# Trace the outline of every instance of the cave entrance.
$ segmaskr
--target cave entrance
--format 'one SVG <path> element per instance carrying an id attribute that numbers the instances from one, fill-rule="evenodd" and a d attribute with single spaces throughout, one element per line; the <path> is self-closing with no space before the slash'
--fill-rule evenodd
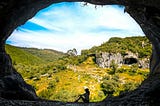
<path id="1" fill-rule="evenodd" d="M 124 60 L 124 64 L 125 64 L 129 65 L 138 63 L 138 60 L 135 58 L 131 58 L 133 57 L 129 58 L 125 58 Z"/>
<path id="2" fill-rule="evenodd" d="M 76 96 L 74 95 L 71 96 L 70 94 L 73 89 L 69 89 L 68 91 L 63 88 L 61 84 L 61 86 L 59 85 L 56 89 L 56 84 L 57 84 L 63 80 L 64 81 L 66 81 L 66 79 L 62 79 L 57 76 L 58 77 L 53 77 L 57 75 L 54 74 L 58 71 L 56 69 L 50 70 L 46 74 L 46 70 L 42 72 L 42 74 L 41 76 L 38 69 L 37 71 L 34 66 L 33 68 L 35 73 L 36 71 L 39 73 L 38 76 L 34 76 L 32 71 L 30 71 L 27 69 L 28 74 L 30 72 L 31 75 L 32 73 L 32 77 L 29 77 L 32 79 L 29 79 L 30 84 L 35 81 L 39 82 L 39 84 L 37 84 L 33 83 L 36 84 L 33 86 L 40 91 L 37 92 L 41 94 L 39 95 L 42 97 L 47 97 L 47 99 L 50 99 L 50 97 L 54 100 L 56 95 L 58 99 L 59 98 L 61 97 L 58 97 L 63 95 L 63 98 L 61 99 L 65 100 L 68 99 L 67 96 L 74 97 Z M 98 86 L 93 87 L 93 84 L 99 82 L 97 83 L 101 82 L 102 78 L 100 77 L 95 76 L 86 74 L 85 76 L 78 75 L 76 79 L 74 79 L 74 75 L 72 71 L 70 74 L 72 78 L 68 78 L 76 81 L 78 79 L 79 82 L 82 82 L 84 79 L 93 78 L 97 80 L 94 82 L 85 81 L 85 85 L 88 85 L 89 87 L 89 88 L 93 88 L 93 89 L 93 91 L 91 90 L 92 95 L 94 95 L 94 92 L 97 90 L 94 90 Z M 41 38 L 40 40 L 43 42 L 51 43 L 51 44 L 55 41 L 50 41 L 53 39 L 46 35 L 47 41 L 43 41 L 46 39 Z M 30 43 L 29 41 L 30 45 L 33 41 L 31 40 L 40 41 L 36 39 L 38 38 L 32 37 L 34 35 L 31 35 L 31 31 L 30 32 L 29 31 L 30 35 L 29 34 L 26 38 L 29 36 L 31 36 L 31 38 L 29 39 Z M 129 60 L 129 58 L 124 61 L 128 64 L 135 63 L 135 61 L 137 61 L 131 58 Z M 44 88 L 39 90 L 43 85 L 40 86 L 40 83 L 42 83 L 44 82 L 40 80 L 42 79 L 45 79 L 45 86 L 43 87 Z M 73 85 L 74 85 L 73 82 L 68 82 L 66 83 L 62 84 L 66 86 Z M 25 35 L 24 32 L 29 30 L 31 29 L 26 30 L 23 30 L 23 33 L 18 34 L 21 35 L 16 38 L 22 38 L 20 36 Z M 67 66 L 71 68 L 69 69 L 74 69 L 74 72 L 78 71 L 77 70 L 75 66 Z M 102 27 L 101 26 L 99 30 L 100 30 L 104 33 L 103 31 L 105 30 L 109 30 L 109 28 L 107 29 L 104 28 L 104 26 Z M 126 24 L 125 25 L 121 23 L 121 25 L 116 28 L 121 27 L 123 29 L 129 26 L 125 26 Z M 85 40 L 87 40 L 91 39 L 86 37 L 85 39 L 80 42 L 79 43 L 79 44 L 83 44 Z M 53 93 L 51 89 L 54 89 L 56 92 L 57 88 L 59 91 L 58 94 Z M 105 96 L 102 94 L 104 93 L 100 91 L 99 93 L 96 93 L 102 97 Z M 40 26 L 36 26 L 33 28 L 38 27 L 38 29 L 39 29 L 48 30 L 46 29 L 45 29 Z M 61 67 L 61 65 L 57 66 L 61 69 L 61 68 L 65 70 L 67 68 L 65 67 Z M 17 32 L 21 32 L 22 29 L 20 27 Z M 63 30 L 54 28 L 54 30 L 61 31 Z M 92 39 L 92 41 L 96 42 L 97 38 L 96 39 Z M 21 39 L 17 42 L 22 41 L 24 44 L 23 39 Z M 88 59 L 90 63 L 92 64 L 92 61 L 90 62 L 92 59 Z M 55 80 L 51 81 L 49 80 L 53 78 L 55 78 Z M 101 18 L 102 24 L 101 22 L 102 26 L 104 24 L 102 19 Z M 34 33 L 36 36 L 41 33 Z M 113 30 L 112 28 L 112 31 L 119 30 L 121 29 L 117 29 Z M 63 78 L 65 78 L 67 74 L 66 75 L 65 73 Z M 46 26 L 50 28 L 50 24 Z M 73 92 L 71 93 L 75 94 L 78 92 Z M 51 66 L 47 66 L 48 70 L 50 67 Z M 79 36 L 79 40 L 81 37 L 82 36 Z M 100 40 L 105 40 L 103 39 L 97 39 Z M 28 69 L 32 69 L 32 67 L 31 67 Z M 58 89 L 62 88 L 62 90 L 60 90 Z M 127 20 L 123 20 L 124 22 Z M 114 22 L 114 24 L 118 24 L 116 23 Z M 129 24 L 128 24 L 128 25 L 133 26 Z M 35 21 L 37 21 L 38 20 L 34 20 Z M 42 31 L 41 34 L 43 34 Z M 40 34 L 39 37 L 41 37 Z M 116 66 L 114 63 L 113 66 L 115 65 Z M 96 71 L 94 70 L 92 70 L 92 71 Z M 27 78 L 26 82 L 28 80 Z M 77 84 L 78 86 L 80 85 L 78 84 Z M 93 99 L 95 99 L 94 96 Z M 123 27 L 121 26 L 124 25 Z M 12 38 L 14 35 L 11 37 Z M 114 78 L 117 79 L 119 78 Z M 53 95 L 50 94 L 52 93 Z M 32 23 L 32 25 L 34 24 Z M 39 24 L 41 24 L 40 22 Z M 66 23 L 65 25 L 67 25 Z M 32 28 L 31 26 L 30 28 Z M 130 35 L 129 33 L 128 35 Z M 50 34 L 49 36 L 51 36 Z M 71 39 L 70 41 L 72 41 Z M 10 42 L 9 40 L 8 42 Z M 74 45 L 73 43 L 72 45 Z M 91 69 L 90 71 L 91 73 Z M 71 20 L 72 22 L 72 19 Z M 27 66 L 26 67 L 28 68 Z M 48 89 L 45 89 L 46 88 Z"/>

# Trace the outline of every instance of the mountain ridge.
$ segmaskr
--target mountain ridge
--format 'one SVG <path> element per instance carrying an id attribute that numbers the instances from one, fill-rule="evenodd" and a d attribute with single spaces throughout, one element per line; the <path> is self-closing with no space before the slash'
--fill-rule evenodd
<path id="1" fill-rule="evenodd" d="M 8 54 L 10 54 L 10 55 L 12 59 L 14 64 L 15 62 L 17 63 L 32 64 L 38 64 L 51 62 L 57 60 L 57 59 L 62 57 L 66 55 L 65 53 L 58 51 L 50 49 L 43 49 L 33 48 L 19 47 L 7 44 L 6 43 L 5 48 Z"/>

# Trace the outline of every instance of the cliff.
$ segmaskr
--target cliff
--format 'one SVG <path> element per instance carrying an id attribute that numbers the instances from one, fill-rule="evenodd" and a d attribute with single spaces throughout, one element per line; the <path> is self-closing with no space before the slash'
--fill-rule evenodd
<path id="1" fill-rule="evenodd" d="M 115 53 L 101 52 L 103 53 L 96 54 L 95 57 L 96 62 L 98 65 L 99 66 L 103 68 L 110 68 L 112 63 L 114 62 L 116 64 L 120 67 L 123 65 L 128 65 L 137 64 L 139 68 L 149 68 L 149 60 L 148 58 L 144 58 L 142 59 L 138 58 L 138 55 L 130 52 L 125 54 L 126 55 L 123 55 L 119 53 Z"/>

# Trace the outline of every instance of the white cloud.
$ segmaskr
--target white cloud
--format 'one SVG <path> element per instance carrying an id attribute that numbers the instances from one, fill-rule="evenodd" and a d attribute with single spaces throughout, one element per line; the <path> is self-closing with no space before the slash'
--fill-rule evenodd
<path id="1" fill-rule="evenodd" d="M 104 42 L 108 40 L 110 37 L 115 36 L 123 37 L 128 36 L 139 35 L 143 35 L 142 31 L 135 21 L 126 13 L 124 13 L 122 8 L 119 8 L 114 6 L 110 6 L 98 7 L 96 10 L 93 5 L 89 5 L 82 8 L 82 4 L 78 3 L 74 3 L 74 5 L 72 4 L 62 5 L 64 4 L 59 4 L 56 6 L 51 7 L 50 10 L 45 11 L 41 12 L 35 17 L 30 20 L 29 21 L 44 27 L 50 31 L 37 31 L 35 32 L 34 30 L 22 29 L 25 31 L 15 31 L 12 35 L 8 40 L 11 41 L 13 45 L 20 46 L 30 47 L 45 48 L 49 48 L 54 49 L 65 52 L 69 49 L 75 48 L 79 51 L 82 49 L 86 49 L 96 45 L 99 45 Z M 114 30 L 115 28 L 115 31 L 111 31 Z"/>
<path id="2" fill-rule="evenodd" d="M 55 9 L 54 7 L 49 11 L 47 11 L 43 13 L 41 13 L 39 17 L 36 17 L 30 20 L 30 21 L 45 27 L 51 30 L 63 31 L 64 29 L 68 31 L 83 31 L 89 29 L 91 29 L 98 26 L 102 26 L 108 28 L 125 30 L 135 32 L 140 32 L 141 30 L 138 24 L 126 13 L 124 13 L 122 8 L 120 8 L 113 6 L 107 6 L 101 7 L 101 6 L 96 9 L 95 9 L 94 5 L 90 5 L 82 7 L 82 4 L 79 3 L 79 5 L 77 2 L 75 10 L 73 7 L 69 7 L 63 6 L 60 8 L 56 7 Z"/>
<path id="3" fill-rule="evenodd" d="M 102 34 L 99 36 L 98 36 L 94 33 L 78 33 L 74 35 L 76 36 L 72 36 L 66 35 L 69 37 L 64 37 L 63 35 L 57 34 L 59 35 L 55 34 L 53 36 L 53 34 L 49 32 L 47 33 L 42 31 L 40 32 L 27 31 L 27 30 L 24 32 L 16 32 L 16 30 L 8 40 L 12 40 L 16 42 L 13 45 L 17 46 L 28 47 L 44 48 L 48 48 L 57 50 L 65 52 L 70 49 L 75 48 L 76 47 L 80 54 L 81 49 L 88 49 L 92 47 L 92 46 L 99 45 L 103 42 L 107 41 L 108 39 L 108 37 L 106 35 Z"/>

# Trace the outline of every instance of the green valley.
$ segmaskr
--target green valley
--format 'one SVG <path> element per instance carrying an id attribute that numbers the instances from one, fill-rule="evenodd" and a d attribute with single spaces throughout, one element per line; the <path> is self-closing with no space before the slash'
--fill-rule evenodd
<path id="1" fill-rule="evenodd" d="M 151 45 L 149 41 L 148 41 L 146 37 L 128 37 L 126 38 L 112 38 L 108 41 L 99 46 L 92 47 L 91 49 L 86 50 L 82 50 L 81 55 L 74 56 L 64 53 L 53 50 L 46 49 L 26 48 L 11 46 L 6 44 L 6 50 L 8 54 L 10 54 L 14 66 L 17 70 L 22 75 L 26 82 L 30 84 L 35 88 L 36 92 L 41 98 L 60 101 L 69 102 L 73 102 L 77 99 L 80 94 L 84 93 L 84 87 L 88 87 L 91 93 L 90 96 L 90 101 L 93 102 L 101 101 L 105 98 L 110 95 L 112 96 L 116 96 L 124 92 L 130 91 L 136 89 L 140 85 L 143 80 L 147 78 L 149 72 L 148 68 L 141 68 L 136 64 L 126 65 L 128 64 L 123 64 L 119 66 L 113 62 L 110 67 L 101 67 L 96 63 L 96 59 L 95 55 L 99 54 L 103 52 L 116 53 L 120 53 L 123 57 L 127 52 L 131 52 L 137 54 L 139 59 L 149 58 L 151 54 Z"/>

